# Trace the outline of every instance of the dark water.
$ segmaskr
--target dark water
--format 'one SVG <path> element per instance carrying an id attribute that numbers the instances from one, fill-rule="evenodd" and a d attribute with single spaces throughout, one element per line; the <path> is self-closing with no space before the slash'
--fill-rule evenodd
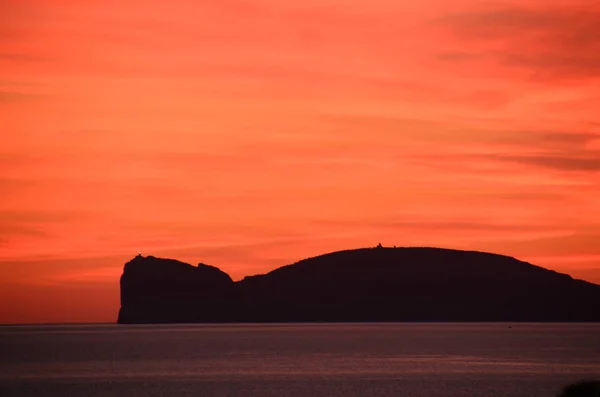
<path id="1" fill-rule="evenodd" d="M 566 383 L 585 378 L 600 377 L 600 324 L 316 324 L 309 325 L 288 324 L 284 325 L 171 325 L 149 326 L 85 325 L 39 326 L 0 326 L 0 396 L 303 396 L 407 396 L 492 396 L 521 397 L 552 396 Z"/>

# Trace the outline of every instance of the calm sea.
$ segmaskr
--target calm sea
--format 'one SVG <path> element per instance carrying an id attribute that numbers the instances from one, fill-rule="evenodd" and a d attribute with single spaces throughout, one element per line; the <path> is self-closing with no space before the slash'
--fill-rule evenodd
<path id="1" fill-rule="evenodd" d="M 572 381 L 600 377 L 600 324 L 396 324 L 185 325 L 118 326 L 111 325 L 0 326 L 0 396 L 295 396 L 346 396 L 404 396 L 408 397 L 457 396 L 541 397 L 554 395 L 559 388 Z"/>

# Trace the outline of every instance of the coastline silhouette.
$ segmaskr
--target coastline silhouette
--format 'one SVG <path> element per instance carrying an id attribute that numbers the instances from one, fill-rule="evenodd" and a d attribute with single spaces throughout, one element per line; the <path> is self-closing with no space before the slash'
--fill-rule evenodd
<path id="1" fill-rule="evenodd" d="M 462 321 L 559 322 L 600 321 L 600 286 L 506 256 L 481 252 L 431 248 L 389 248 L 380 245 L 376 247 L 335 252 L 303 260 L 291 265 L 280 267 L 266 274 L 249 276 L 235 283 L 229 275 L 216 267 L 203 264 L 193 266 L 179 261 L 139 255 L 126 264 L 121 279 L 121 304 L 118 323 L 273 322 L 317 322 Z"/>

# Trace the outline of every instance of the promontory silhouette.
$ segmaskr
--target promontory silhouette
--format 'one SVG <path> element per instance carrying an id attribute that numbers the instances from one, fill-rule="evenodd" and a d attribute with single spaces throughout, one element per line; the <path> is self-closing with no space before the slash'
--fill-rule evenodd
<path id="1" fill-rule="evenodd" d="M 196 267 L 175 260 L 138 256 L 125 264 L 121 282 L 121 306 L 118 323 L 264 322 L 471 321 L 600 321 L 600 286 L 505 256 L 488 253 L 434 248 L 387 248 L 379 247 L 335 252 L 308 259 L 276 269 L 266 274 L 247 277 L 235 283 L 229 275 L 215 267 L 200 264 Z"/>

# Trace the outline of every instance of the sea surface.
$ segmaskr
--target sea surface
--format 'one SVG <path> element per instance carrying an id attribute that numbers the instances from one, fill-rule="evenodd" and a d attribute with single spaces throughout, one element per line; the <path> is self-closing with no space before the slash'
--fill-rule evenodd
<path id="1" fill-rule="evenodd" d="M 564 384 L 583 379 L 600 378 L 600 324 L 418 323 L 392 324 L 287 324 L 189 325 L 82 325 L 0 326 L 0 396 L 257 396 L 398 397 L 462 396 L 535 397 L 553 396 Z"/>

